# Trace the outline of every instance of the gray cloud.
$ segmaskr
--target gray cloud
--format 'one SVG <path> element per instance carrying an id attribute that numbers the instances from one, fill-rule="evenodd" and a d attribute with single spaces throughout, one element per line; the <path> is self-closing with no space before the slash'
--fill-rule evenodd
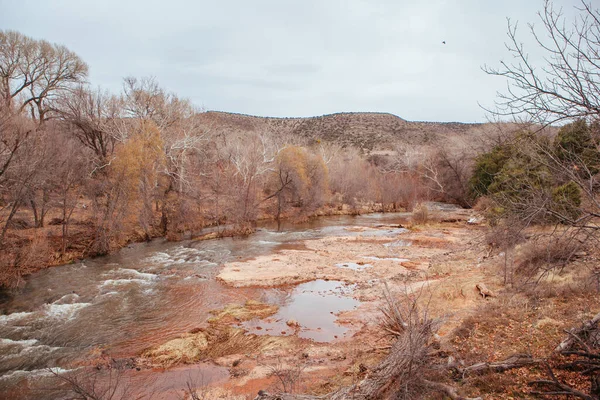
<path id="1" fill-rule="evenodd" d="M 124 76 L 155 76 L 164 87 L 211 109 L 262 115 L 285 116 L 307 116 L 342 111 L 385 111 L 413 120 L 484 121 L 486 115 L 477 102 L 492 105 L 496 92 L 506 86 L 502 80 L 485 75 L 480 68 L 485 63 L 496 65 L 500 59 L 508 59 L 503 43 L 506 39 L 506 16 L 526 22 L 536 20 L 535 12 L 543 5 L 541 1 L 483 2 L 479 0 L 432 0 L 427 2 L 387 0 L 327 0 L 283 1 L 271 0 L 181 1 L 129 0 L 94 2 L 75 0 L 35 1 L 0 0 L 0 27 L 66 45 L 90 64 L 92 83 L 118 92 Z M 564 0 L 558 2 L 568 9 L 576 2 Z"/>

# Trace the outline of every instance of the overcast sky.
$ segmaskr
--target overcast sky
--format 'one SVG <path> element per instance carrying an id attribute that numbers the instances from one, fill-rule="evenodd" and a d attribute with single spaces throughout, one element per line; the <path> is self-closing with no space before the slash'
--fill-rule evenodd
<path id="1" fill-rule="evenodd" d="M 488 76 L 480 70 L 483 64 L 498 65 L 500 59 L 510 59 L 505 49 L 507 17 L 521 22 L 521 32 L 526 34 L 525 22 L 537 22 L 536 12 L 542 8 L 542 0 L 298 0 L 216 0 L 211 1 L 151 0 L 0 0 L 0 29 L 17 30 L 26 35 L 65 45 L 80 55 L 90 66 L 90 83 L 118 93 L 124 76 L 154 76 L 163 87 L 207 109 L 267 116 L 311 116 L 344 111 L 374 111 L 389 112 L 409 120 L 484 122 L 487 114 L 477 104 L 492 105 L 497 91 L 506 86 L 501 78 Z M 569 12 L 577 1 L 555 0 Z"/>

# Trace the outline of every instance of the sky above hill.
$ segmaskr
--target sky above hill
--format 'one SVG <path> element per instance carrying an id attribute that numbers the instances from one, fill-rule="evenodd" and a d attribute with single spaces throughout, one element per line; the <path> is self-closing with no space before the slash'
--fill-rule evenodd
<path id="1" fill-rule="evenodd" d="M 445 0 L 304 0 L 300 1 L 256 0 L 180 1 L 124 0 L 83 1 L 79 0 L 0 0 L 0 29 L 12 29 L 35 38 L 63 44 L 80 55 L 90 66 L 90 83 L 116 92 L 120 91 L 124 76 L 154 76 L 163 87 L 207 109 L 267 116 L 310 116 L 343 111 L 374 111 L 389 112 L 409 120 L 484 122 L 487 114 L 479 105 L 492 107 L 497 92 L 507 86 L 502 78 L 486 75 L 480 68 L 485 64 L 498 67 L 500 60 L 511 60 L 505 47 L 508 17 L 519 23 L 522 40 L 531 50 L 533 61 L 540 58 L 527 33 L 527 22 L 540 23 L 535 13 L 543 8 L 543 0 Z M 571 14 L 578 1 L 556 0 L 555 4 Z"/>

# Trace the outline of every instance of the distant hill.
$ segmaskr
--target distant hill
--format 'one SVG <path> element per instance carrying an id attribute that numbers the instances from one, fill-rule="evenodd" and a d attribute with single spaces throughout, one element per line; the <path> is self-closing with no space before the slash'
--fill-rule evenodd
<path id="1" fill-rule="evenodd" d="M 419 145 L 425 145 L 443 142 L 448 139 L 453 140 L 460 138 L 465 139 L 479 135 L 488 124 L 449 122 L 442 123 L 434 122 L 410 122 L 390 113 L 339 113 L 307 118 L 285 118 L 261 117 L 215 111 L 208 111 L 199 116 L 200 120 L 214 133 L 270 132 L 283 135 L 290 135 L 311 140 L 318 140 L 326 142 L 334 142 L 344 146 L 355 146 L 365 150 L 383 150 L 390 149 L 396 143 L 405 143 Z"/>

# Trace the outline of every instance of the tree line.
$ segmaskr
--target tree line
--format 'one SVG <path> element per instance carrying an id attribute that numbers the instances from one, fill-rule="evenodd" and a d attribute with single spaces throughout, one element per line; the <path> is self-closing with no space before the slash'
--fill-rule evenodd
<path id="1" fill-rule="evenodd" d="M 275 131 L 252 133 L 224 132 L 212 128 L 203 118 L 203 112 L 188 100 L 166 90 L 153 78 L 125 77 L 121 93 L 111 93 L 88 83 L 88 66 L 77 54 L 63 46 L 32 38 L 15 31 L 0 31 L 0 254 L 0 282 L 17 282 L 23 274 L 46 265 L 67 262 L 77 257 L 105 254 L 132 240 L 145 240 L 159 236 L 177 239 L 208 226 L 217 226 L 220 232 L 250 233 L 258 219 L 306 218 L 319 213 L 336 212 L 343 208 L 348 212 L 367 210 L 396 210 L 435 195 L 435 191 L 422 184 L 422 174 L 397 158 L 378 159 L 356 149 L 281 134 Z"/>

